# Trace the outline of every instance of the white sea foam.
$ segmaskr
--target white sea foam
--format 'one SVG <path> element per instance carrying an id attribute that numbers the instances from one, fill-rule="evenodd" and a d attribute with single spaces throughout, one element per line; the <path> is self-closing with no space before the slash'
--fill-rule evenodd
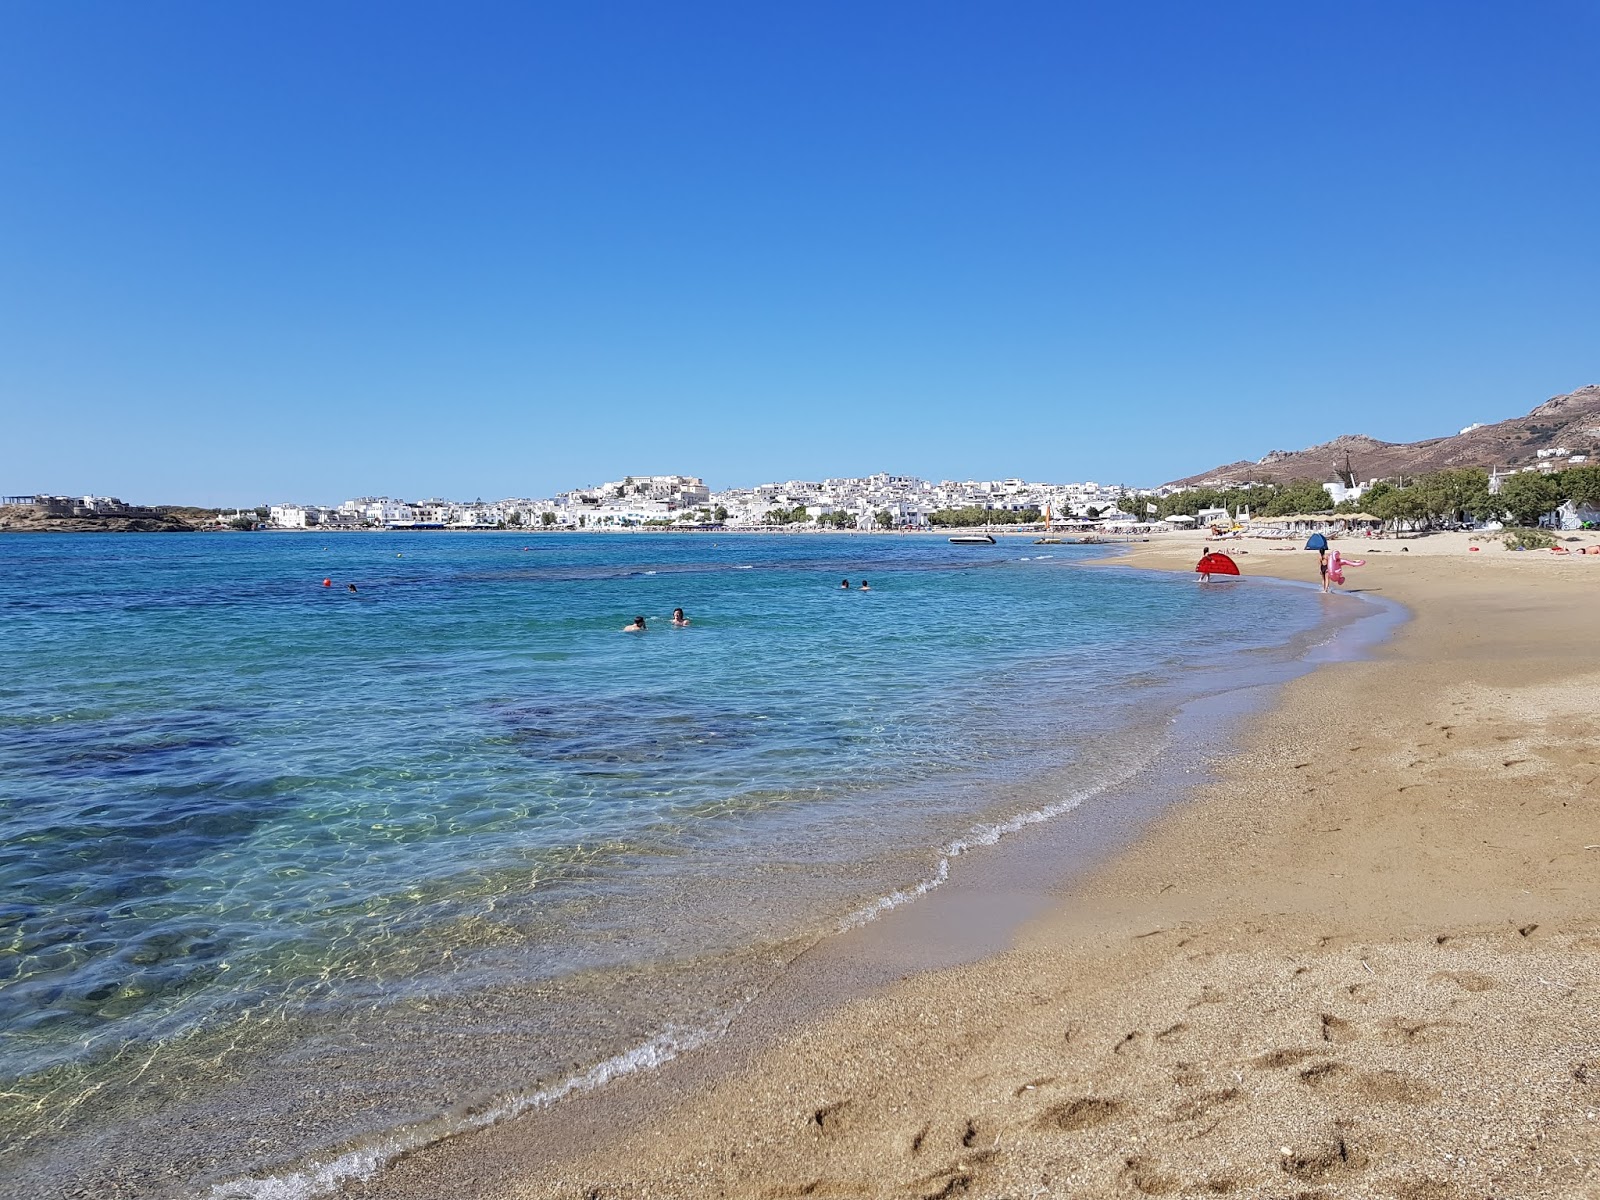
<path id="1" fill-rule="evenodd" d="M 546 1108 L 571 1095 L 594 1090 L 617 1078 L 658 1067 L 687 1052 L 692 1051 L 725 1032 L 732 1019 L 731 1013 L 709 1028 L 688 1030 L 671 1027 L 644 1042 L 550 1088 L 500 1097 L 485 1106 L 400 1127 L 363 1145 L 279 1174 L 241 1178 L 218 1184 L 205 1193 L 202 1200 L 306 1200 L 333 1192 L 348 1182 L 369 1178 L 403 1155 L 443 1139 L 479 1129 L 533 1111 Z"/>
<path id="2" fill-rule="evenodd" d="M 899 890 L 853 912 L 842 921 L 839 927 L 840 932 L 864 925 L 891 911 L 924 895 L 945 883 L 949 877 L 951 860 L 971 850 L 996 844 L 1005 836 L 1072 811 L 1092 795 L 1130 780 L 1145 765 L 1141 762 L 1101 782 L 1097 787 L 1081 791 L 1059 801 L 1019 813 L 999 822 L 974 825 L 965 835 L 952 841 L 940 850 L 938 862 L 933 875 L 910 888 Z"/>
<path id="3" fill-rule="evenodd" d="M 923 895 L 944 883 L 949 875 L 949 858 L 941 856 L 934 875 L 911 888 L 898 890 L 890 895 L 879 898 L 869 905 L 856 911 L 844 919 L 840 926 L 841 931 L 863 925 L 883 914 Z"/>

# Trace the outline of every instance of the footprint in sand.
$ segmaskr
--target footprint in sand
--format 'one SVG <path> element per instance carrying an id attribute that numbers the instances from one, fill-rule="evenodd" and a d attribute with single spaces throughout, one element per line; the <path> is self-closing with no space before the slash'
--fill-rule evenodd
<path id="1" fill-rule="evenodd" d="M 1120 1056 L 1136 1055 L 1143 1053 L 1145 1036 L 1143 1031 L 1137 1030 L 1128 1033 L 1113 1047 L 1112 1054 Z"/>
<path id="2" fill-rule="evenodd" d="M 1068 1132 L 1076 1132 L 1096 1127 L 1114 1119 L 1123 1111 L 1124 1104 L 1116 1099 L 1096 1097 L 1084 1097 L 1053 1106 L 1040 1116 L 1038 1124 L 1043 1128 Z"/>
<path id="3" fill-rule="evenodd" d="M 1257 1070 L 1277 1069 L 1296 1065 L 1305 1059 L 1326 1054 L 1327 1050 L 1294 1048 L 1281 1048 L 1261 1055 L 1250 1061 Z"/>
<path id="4" fill-rule="evenodd" d="M 1198 1120 L 1211 1114 L 1215 1109 L 1225 1106 L 1242 1098 L 1242 1092 L 1236 1088 L 1228 1088 L 1209 1092 L 1183 1102 L 1175 1107 L 1168 1119 L 1171 1124 Z"/>
<path id="5" fill-rule="evenodd" d="M 1428 1021 L 1412 1022 L 1398 1017 L 1389 1019 L 1383 1035 L 1389 1040 L 1406 1045 L 1434 1043 L 1444 1039 L 1444 1031 L 1454 1022 L 1440 1021 Z"/>
<path id="6" fill-rule="evenodd" d="M 1454 983 L 1467 992 L 1480 993 L 1496 987 L 1496 981 L 1491 977 L 1482 973 L 1466 971 L 1439 971 L 1430 976 L 1430 980 L 1441 980 Z"/>
<path id="7" fill-rule="evenodd" d="M 1135 1157 L 1125 1159 L 1123 1175 L 1137 1192 L 1146 1195 L 1166 1195 L 1178 1191 L 1180 1184 L 1176 1178 L 1161 1171 L 1158 1166 L 1147 1159 Z"/>
<path id="8" fill-rule="evenodd" d="M 811 1124 L 816 1131 L 825 1136 L 837 1136 L 843 1133 L 849 1128 L 851 1115 L 852 1101 L 847 1099 L 815 1109 L 811 1118 Z"/>
<path id="9" fill-rule="evenodd" d="M 1344 1042 L 1356 1039 L 1360 1036 L 1359 1031 L 1352 1022 L 1324 1012 L 1320 1017 L 1321 1036 L 1325 1042 Z"/>
<path id="10" fill-rule="evenodd" d="M 1280 1164 L 1285 1173 L 1304 1182 L 1315 1182 L 1364 1169 L 1369 1159 L 1349 1143 L 1341 1131 L 1336 1130 L 1325 1139 L 1305 1146 L 1288 1149 Z"/>

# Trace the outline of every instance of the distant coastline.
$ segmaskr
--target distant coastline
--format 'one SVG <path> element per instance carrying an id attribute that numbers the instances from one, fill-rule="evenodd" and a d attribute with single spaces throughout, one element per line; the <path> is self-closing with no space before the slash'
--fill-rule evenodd
<path id="1" fill-rule="evenodd" d="M 72 516 L 51 516 L 23 506 L 0 506 L 0 533 L 171 533 L 200 532 L 199 527 L 171 511 L 158 509 L 151 515 L 129 516 L 116 515 Z"/>
<path id="2" fill-rule="evenodd" d="M 960 529 L 951 527 L 885 529 L 815 528 L 650 527 L 534 528 L 481 526 L 445 527 L 314 527 L 298 529 L 263 527 L 254 531 L 196 524 L 164 510 L 157 517 L 61 517 L 40 515 L 27 509 L 0 506 L 0 534 L 101 533 L 187 533 L 212 535 L 251 532 L 267 535 L 328 535 L 413 533 L 466 534 L 521 534 L 527 537 L 644 534 L 678 537 L 697 536 L 747 537 L 751 536 L 913 538 L 943 540 Z M 1106 531 L 1079 537 L 1062 537 L 1059 544 L 1088 544 L 1150 540 L 1150 533 L 1121 533 Z M 996 527 L 989 531 L 999 540 L 1033 542 L 1041 530 Z"/>

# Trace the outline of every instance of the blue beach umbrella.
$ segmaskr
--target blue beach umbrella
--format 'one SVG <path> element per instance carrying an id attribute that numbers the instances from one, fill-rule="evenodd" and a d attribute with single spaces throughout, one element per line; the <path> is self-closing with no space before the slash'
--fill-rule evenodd
<path id="1" fill-rule="evenodd" d="M 1324 551 L 1328 548 L 1327 540 L 1322 533 L 1314 533 L 1309 537 L 1305 547 L 1306 550 Z"/>

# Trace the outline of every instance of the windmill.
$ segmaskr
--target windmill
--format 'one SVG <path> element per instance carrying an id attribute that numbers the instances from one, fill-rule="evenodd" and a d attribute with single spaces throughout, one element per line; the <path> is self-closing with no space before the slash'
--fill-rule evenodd
<path id="1" fill-rule="evenodd" d="M 1347 489 L 1352 489 L 1356 486 L 1353 468 L 1351 461 L 1350 451 L 1345 449 L 1343 468 L 1335 461 L 1333 470 L 1338 481 Z"/>

